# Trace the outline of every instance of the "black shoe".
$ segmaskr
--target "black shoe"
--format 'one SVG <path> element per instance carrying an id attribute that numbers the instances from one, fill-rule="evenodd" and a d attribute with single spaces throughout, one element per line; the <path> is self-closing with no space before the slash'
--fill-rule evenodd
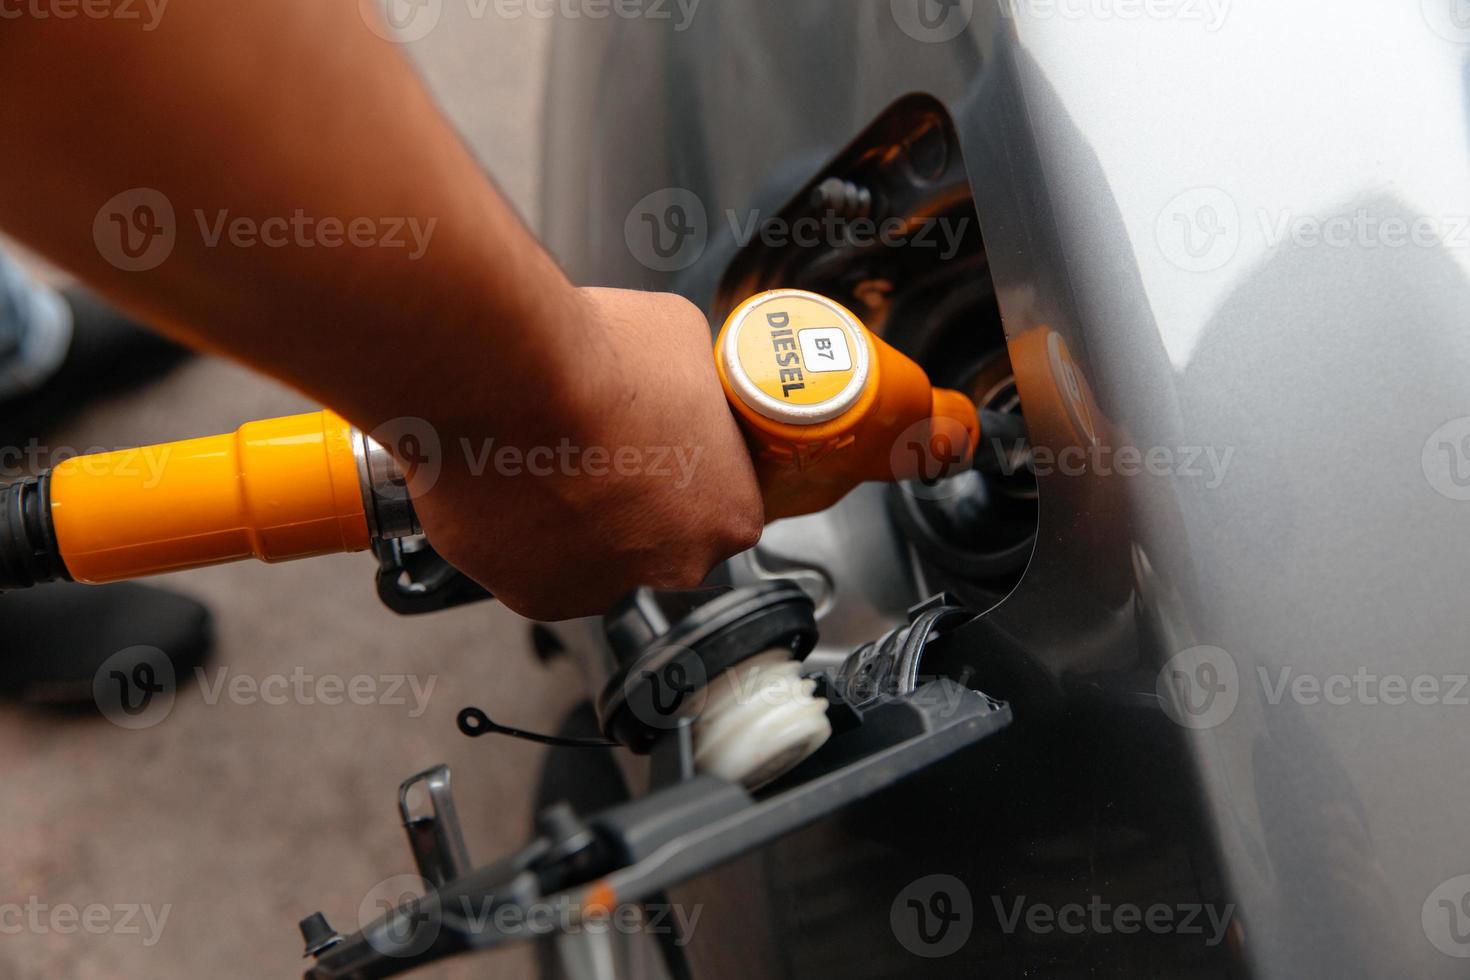
<path id="1" fill-rule="evenodd" d="M 97 398 L 123 391 L 155 378 L 174 368 L 192 354 L 189 350 L 149 330 L 86 291 L 71 286 L 60 293 L 73 314 L 73 336 L 65 359 L 54 375 L 33 392 L 0 401 L 0 414 L 7 438 L 19 442 L 41 435 Z"/>
<path id="2" fill-rule="evenodd" d="M 213 640 L 212 616 L 200 603 L 160 588 L 126 584 L 95 586 L 61 583 L 0 595 L 0 694 L 35 704 L 106 707 L 95 702 L 94 684 L 104 665 L 131 678 L 138 664 L 113 659 L 123 651 L 146 665 L 152 676 L 167 674 L 163 659 L 172 667 L 173 682 L 182 683 L 207 659 Z"/>

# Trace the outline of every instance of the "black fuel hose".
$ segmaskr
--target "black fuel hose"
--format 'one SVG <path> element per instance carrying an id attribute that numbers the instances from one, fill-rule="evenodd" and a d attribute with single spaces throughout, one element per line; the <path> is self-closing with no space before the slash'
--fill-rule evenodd
<path id="1" fill-rule="evenodd" d="M 29 588 L 41 583 L 71 579 L 60 552 L 51 518 L 49 492 L 49 475 L 42 475 L 0 487 L 0 592 Z"/>

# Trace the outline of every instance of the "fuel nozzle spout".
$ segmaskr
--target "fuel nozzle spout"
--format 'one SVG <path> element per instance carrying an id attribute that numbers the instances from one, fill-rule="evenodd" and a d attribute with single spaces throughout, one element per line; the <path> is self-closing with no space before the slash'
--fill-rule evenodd
<path id="1" fill-rule="evenodd" d="M 980 439 L 980 423 L 974 403 L 961 392 L 933 387 L 923 369 L 868 330 L 854 314 L 837 302 L 812 292 L 786 289 L 758 294 L 736 308 L 724 325 L 716 349 L 717 367 L 733 410 L 746 433 L 763 490 L 768 520 L 814 512 L 832 505 L 862 482 L 944 478 L 969 468 Z"/>
<path id="2" fill-rule="evenodd" d="M 974 466 L 984 472 L 1001 471 L 1012 471 L 1024 463 L 1024 456 L 1029 451 L 1028 432 L 1024 418 L 1018 414 L 981 407 L 978 412 L 979 424 L 983 435 L 975 455 Z"/>
<path id="3" fill-rule="evenodd" d="M 374 543 L 417 533 L 418 526 L 400 469 L 383 448 L 335 414 L 327 411 L 249 423 L 233 433 L 154 446 L 71 458 L 43 475 L 0 488 L 0 593 L 60 579 L 99 584 L 250 558 L 274 562 L 319 555 L 367 550 Z"/>

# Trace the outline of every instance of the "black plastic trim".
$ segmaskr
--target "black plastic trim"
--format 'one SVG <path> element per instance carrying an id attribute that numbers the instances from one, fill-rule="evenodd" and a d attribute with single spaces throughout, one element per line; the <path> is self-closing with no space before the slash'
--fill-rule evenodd
<path id="1" fill-rule="evenodd" d="M 45 474 L 0 487 L 0 592 L 29 588 L 47 582 L 72 580 L 59 549 L 51 514 L 50 475 Z"/>

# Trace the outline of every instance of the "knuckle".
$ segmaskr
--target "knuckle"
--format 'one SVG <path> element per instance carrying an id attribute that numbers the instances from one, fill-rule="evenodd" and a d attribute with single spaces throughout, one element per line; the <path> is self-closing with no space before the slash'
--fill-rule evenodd
<path id="1" fill-rule="evenodd" d="M 758 489 L 752 480 L 749 492 L 740 494 L 739 498 L 729 501 L 729 505 L 721 516 L 717 543 L 721 550 L 720 558 L 748 550 L 760 540 L 764 529 L 764 504 Z"/>
<path id="2" fill-rule="evenodd" d="M 645 576 L 648 584 L 661 589 L 684 589 L 697 587 L 703 582 L 708 572 L 708 566 L 698 563 L 683 561 L 676 565 L 664 567 L 655 573 Z"/>
<path id="3" fill-rule="evenodd" d="M 502 591 L 496 597 L 500 603 L 512 612 L 523 618 L 538 621 L 548 621 L 549 610 L 547 604 L 535 598 L 521 596 L 517 594 L 508 594 Z"/>
<path id="4" fill-rule="evenodd" d="M 512 594 L 497 593 L 498 600 L 513 612 L 524 618 L 541 622 L 555 622 L 568 616 L 564 597 L 559 596 L 556 591 L 532 585 L 530 588 L 521 587 Z"/>
<path id="5" fill-rule="evenodd" d="M 748 515 L 734 519 L 726 529 L 723 544 L 728 555 L 746 551 L 755 546 L 761 538 L 763 530 L 762 522 L 758 516 Z"/>
<path id="6" fill-rule="evenodd" d="M 696 587 L 703 583 L 714 563 L 699 561 L 686 561 L 680 566 L 675 575 L 679 588 L 691 588 Z"/>

